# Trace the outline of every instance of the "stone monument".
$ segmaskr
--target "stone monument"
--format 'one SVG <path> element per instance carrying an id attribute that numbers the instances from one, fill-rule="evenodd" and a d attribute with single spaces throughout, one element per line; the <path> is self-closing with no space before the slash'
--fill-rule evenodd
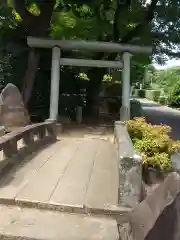
<path id="1" fill-rule="evenodd" d="M 22 127 L 27 125 L 30 124 L 30 118 L 27 110 L 24 105 L 19 89 L 13 84 L 10 83 L 6 85 L 6 86 L 2 91 L 0 95 L 0 125 L 4 126 L 7 132 L 9 132 L 19 127 Z"/>

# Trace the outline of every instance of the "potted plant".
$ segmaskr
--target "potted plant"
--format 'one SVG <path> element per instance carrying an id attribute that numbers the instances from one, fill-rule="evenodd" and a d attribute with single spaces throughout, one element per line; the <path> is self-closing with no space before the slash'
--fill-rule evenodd
<path id="1" fill-rule="evenodd" d="M 133 143 L 135 150 L 141 154 L 143 161 L 143 178 L 146 183 L 154 183 L 164 177 L 168 172 L 172 170 L 172 166 L 171 157 L 172 153 L 180 148 L 180 141 L 173 141 L 169 136 L 171 129 L 168 125 L 152 125 L 146 122 L 145 118 L 139 117 L 141 118 L 135 118 L 132 120 L 126 121 L 126 126 L 129 134 Z"/>

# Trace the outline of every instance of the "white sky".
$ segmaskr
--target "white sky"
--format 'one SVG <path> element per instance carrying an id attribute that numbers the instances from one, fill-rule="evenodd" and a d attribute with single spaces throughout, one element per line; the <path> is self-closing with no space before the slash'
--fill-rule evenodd
<path id="1" fill-rule="evenodd" d="M 172 59 L 168 61 L 166 65 L 162 66 L 155 64 L 154 66 L 158 69 L 163 69 L 171 67 L 180 66 L 180 60 Z"/>

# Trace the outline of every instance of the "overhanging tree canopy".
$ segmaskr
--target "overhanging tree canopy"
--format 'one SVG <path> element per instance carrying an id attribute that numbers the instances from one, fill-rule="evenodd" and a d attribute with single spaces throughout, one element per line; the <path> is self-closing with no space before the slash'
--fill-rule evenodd
<path id="1" fill-rule="evenodd" d="M 178 56 L 179 51 L 173 52 L 175 43 L 178 48 L 179 40 L 179 34 L 180 22 L 178 18 L 180 7 L 180 3 L 172 0 L 153 0 L 148 4 L 143 0 L 124 1 L 108 0 L 91 1 L 85 0 L 80 1 L 72 0 L 66 0 L 62 1 L 54 0 L 49 1 L 43 0 L 9 0 L 8 3 L 11 3 L 16 11 L 17 29 L 21 28 L 25 29 L 24 36 L 31 35 L 37 37 L 51 36 L 57 39 L 67 38 L 68 39 L 85 39 L 109 41 L 138 44 L 149 44 L 153 43 L 155 47 L 154 52 L 157 60 L 163 60 L 162 52 L 172 56 Z M 27 70 L 25 74 L 23 92 L 26 103 L 30 96 L 39 63 L 40 55 L 40 51 L 29 48 L 29 57 Z M 88 86 L 88 91 L 91 97 L 100 87 L 102 77 L 99 77 L 99 81 L 90 76 L 95 74 L 93 68 L 89 73 L 90 80 Z M 94 59 L 106 59 L 110 60 L 116 58 L 116 54 L 93 53 L 89 56 Z M 137 57 L 133 60 L 137 62 L 141 60 L 141 64 L 148 60 Z M 102 76 L 103 73 L 101 69 L 96 76 Z"/>

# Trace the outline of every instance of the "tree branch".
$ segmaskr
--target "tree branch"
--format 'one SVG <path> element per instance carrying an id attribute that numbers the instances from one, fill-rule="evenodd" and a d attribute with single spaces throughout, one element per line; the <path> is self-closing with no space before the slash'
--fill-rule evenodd
<path id="1" fill-rule="evenodd" d="M 14 0 L 14 5 L 15 9 L 17 12 L 25 22 L 29 24 L 30 23 L 34 20 L 35 16 L 28 11 L 25 5 L 26 5 L 25 2 L 25 0 Z"/>
<path id="2" fill-rule="evenodd" d="M 152 21 L 154 17 L 154 12 L 158 2 L 158 0 L 152 0 L 150 5 L 149 6 L 147 13 L 143 21 L 140 23 L 133 29 L 127 33 L 128 34 L 124 36 L 120 42 L 122 43 L 126 43 L 130 41 L 140 32 L 143 27 L 144 27 Z"/>
<path id="3" fill-rule="evenodd" d="M 56 3 L 56 0 L 52 0 L 50 1 L 45 1 L 39 2 L 38 6 L 40 11 L 40 15 L 38 17 L 40 18 L 46 16 L 47 18 L 47 15 L 51 18 L 54 7 Z"/>
<path id="4" fill-rule="evenodd" d="M 7 6 L 7 0 L 1 0 L 1 6 Z"/>
<path id="5" fill-rule="evenodd" d="M 118 19 L 120 15 L 121 12 L 125 10 L 124 9 L 128 7 L 129 5 L 126 4 L 121 6 L 120 3 L 119 5 L 117 0 L 117 7 L 114 16 L 113 33 L 113 41 L 118 41 L 119 37 L 118 23 Z M 100 7 L 96 7 L 94 10 L 97 18 L 97 22 L 98 20 L 99 24 L 104 23 L 102 22 L 106 20 L 101 18 L 103 17 L 100 16 L 104 14 L 101 14 L 101 9 L 98 8 Z M 96 60 L 101 59 L 105 59 L 107 55 L 106 53 L 102 52 L 100 52 L 95 55 L 93 59 Z M 110 2 L 109 4 L 107 1 L 105 1 L 103 7 L 103 9 L 104 13 L 109 10 L 110 6 Z M 100 34 L 98 38 L 98 41 L 102 41 L 103 39 L 102 33 L 100 30 Z M 107 39 L 106 40 L 107 42 Z"/>
<path id="6" fill-rule="evenodd" d="M 52 14 L 54 6 L 55 6 L 56 0 L 47 1 L 43 1 L 38 3 L 38 7 L 40 11 L 40 12 L 39 16 L 35 16 L 28 11 L 26 7 L 26 0 L 14 0 L 14 5 L 16 10 L 23 20 L 23 24 L 29 33 L 30 34 L 33 36 L 44 36 L 47 32 L 47 27 L 49 24 Z"/>
<path id="7" fill-rule="evenodd" d="M 119 3 L 118 4 L 118 0 L 115 1 L 117 1 L 117 5 L 116 10 L 114 16 L 113 32 L 113 41 L 118 41 L 119 39 L 119 33 L 118 24 L 118 20 L 122 12 L 130 7 L 130 3 L 132 2 L 128 1 L 126 2 L 128 3 L 123 4 L 123 5 Z"/>
<path id="8" fill-rule="evenodd" d="M 120 43 L 127 43 L 131 41 L 140 31 L 140 30 L 152 21 L 154 17 L 154 11 L 157 5 L 158 0 L 152 0 L 147 11 L 147 13 L 145 17 L 142 22 L 137 25 L 134 29 L 129 32 L 121 39 Z M 113 60 L 117 57 L 117 53 L 111 53 L 108 57 L 107 59 L 109 60 Z"/>
<path id="9" fill-rule="evenodd" d="M 113 32 L 113 41 L 116 42 L 119 40 L 119 33 L 118 24 L 118 20 L 120 16 L 123 11 L 128 9 L 130 7 L 131 1 L 128 1 L 124 4 L 119 4 L 118 0 L 117 1 L 117 5 L 116 10 L 114 15 Z M 107 56 L 107 54 L 105 53 L 98 53 L 95 58 L 96 59 L 105 59 Z M 110 57 L 110 59 L 116 58 L 117 54 L 115 53 L 111 53 L 113 54 L 110 54 L 108 58 Z M 96 10 L 96 14 L 98 18 L 99 11 L 98 7 Z M 108 6 L 107 6 L 106 5 L 105 10 L 107 10 Z M 108 5 L 107 2 L 105 3 Z"/>

